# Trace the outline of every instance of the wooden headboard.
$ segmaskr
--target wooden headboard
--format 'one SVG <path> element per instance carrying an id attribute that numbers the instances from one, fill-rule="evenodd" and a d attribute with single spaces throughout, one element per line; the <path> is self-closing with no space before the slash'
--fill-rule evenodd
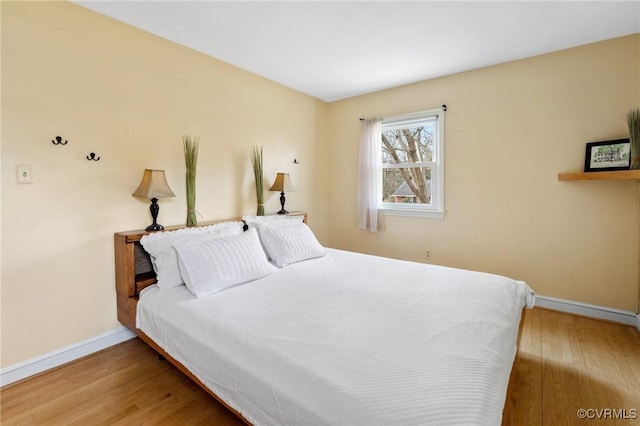
<path id="1" fill-rule="evenodd" d="M 143 230 L 119 232 L 114 234 L 115 263 L 115 269 L 117 304 L 117 316 L 120 323 L 137 333 L 135 325 L 136 309 L 139 293 L 145 288 L 156 283 L 156 276 L 151 265 L 149 257 L 140 244 L 140 238 L 150 233 Z M 205 226 L 228 221 L 242 221 L 241 217 L 200 223 L 198 226 Z M 307 223 L 307 213 L 301 211 L 289 212 L 289 216 L 304 216 L 304 222 Z M 165 227 L 165 231 L 170 231 L 186 228 L 182 226 Z"/>
<path id="2" fill-rule="evenodd" d="M 117 301 L 117 312 L 118 320 L 124 325 L 135 331 L 135 322 L 136 308 L 139 292 L 145 287 L 155 283 L 156 279 L 154 272 L 136 274 L 136 254 L 140 250 L 135 248 L 140 246 L 140 239 L 148 233 L 142 229 L 137 231 L 119 232 L 114 234 L 115 264 L 116 289 Z"/>

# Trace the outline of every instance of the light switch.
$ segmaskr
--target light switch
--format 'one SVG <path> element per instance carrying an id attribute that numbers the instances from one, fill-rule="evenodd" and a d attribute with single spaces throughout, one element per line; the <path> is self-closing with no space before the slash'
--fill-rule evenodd
<path id="1" fill-rule="evenodd" d="M 32 182 L 32 173 L 31 166 L 29 165 L 18 165 L 17 168 L 17 182 L 20 184 L 31 184 Z"/>

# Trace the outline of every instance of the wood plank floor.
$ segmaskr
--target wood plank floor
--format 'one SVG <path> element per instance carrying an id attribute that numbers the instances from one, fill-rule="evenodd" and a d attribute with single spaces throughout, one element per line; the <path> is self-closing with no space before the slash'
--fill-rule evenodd
<path id="1" fill-rule="evenodd" d="M 640 332 L 631 327 L 536 308 L 526 313 L 519 351 L 514 366 L 516 385 L 507 397 L 504 416 L 504 425 L 640 425 Z M 154 351 L 138 339 L 134 339 L 53 370 L 0 389 L 1 425 L 199 425 L 239 425 L 243 423 L 166 361 L 160 361 Z M 580 408 L 587 410 L 591 419 L 583 420 L 577 416 Z M 625 411 L 596 411 L 606 409 Z"/>
<path id="2" fill-rule="evenodd" d="M 517 425 L 640 425 L 640 333 L 633 327 L 595 320 L 538 308 L 526 312 L 518 354 L 514 363 L 515 387 L 507 398 L 502 424 Z M 578 414 L 581 409 L 587 410 L 587 419 L 581 419 Z"/>

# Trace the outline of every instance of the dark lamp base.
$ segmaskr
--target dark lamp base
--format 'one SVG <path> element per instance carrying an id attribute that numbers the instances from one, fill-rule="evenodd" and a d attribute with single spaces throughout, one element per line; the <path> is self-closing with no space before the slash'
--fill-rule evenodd
<path id="1" fill-rule="evenodd" d="M 288 211 L 284 209 L 285 205 L 285 193 L 283 192 L 281 192 L 280 199 L 281 206 L 281 210 L 276 213 L 279 215 L 283 215 L 288 214 Z"/>
<path id="2" fill-rule="evenodd" d="M 164 227 L 162 225 L 155 223 L 147 227 L 145 230 L 149 232 L 158 231 L 164 230 Z"/>
<path id="3" fill-rule="evenodd" d="M 161 225 L 157 223 L 157 219 L 159 211 L 159 206 L 157 202 L 157 198 L 151 198 L 150 212 L 153 220 L 152 224 L 148 226 L 145 230 L 149 232 L 157 231 L 161 231 L 165 228 Z"/>

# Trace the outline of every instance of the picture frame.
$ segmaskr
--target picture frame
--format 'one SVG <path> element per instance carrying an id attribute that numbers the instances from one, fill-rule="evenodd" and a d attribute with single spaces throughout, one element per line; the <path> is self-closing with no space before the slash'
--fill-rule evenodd
<path id="1" fill-rule="evenodd" d="M 631 145 L 629 138 L 625 139 L 620 139 L 605 141 L 587 143 L 586 146 L 584 172 L 610 171 L 621 170 L 629 170 L 631 157 L 630 150 Z"/>

